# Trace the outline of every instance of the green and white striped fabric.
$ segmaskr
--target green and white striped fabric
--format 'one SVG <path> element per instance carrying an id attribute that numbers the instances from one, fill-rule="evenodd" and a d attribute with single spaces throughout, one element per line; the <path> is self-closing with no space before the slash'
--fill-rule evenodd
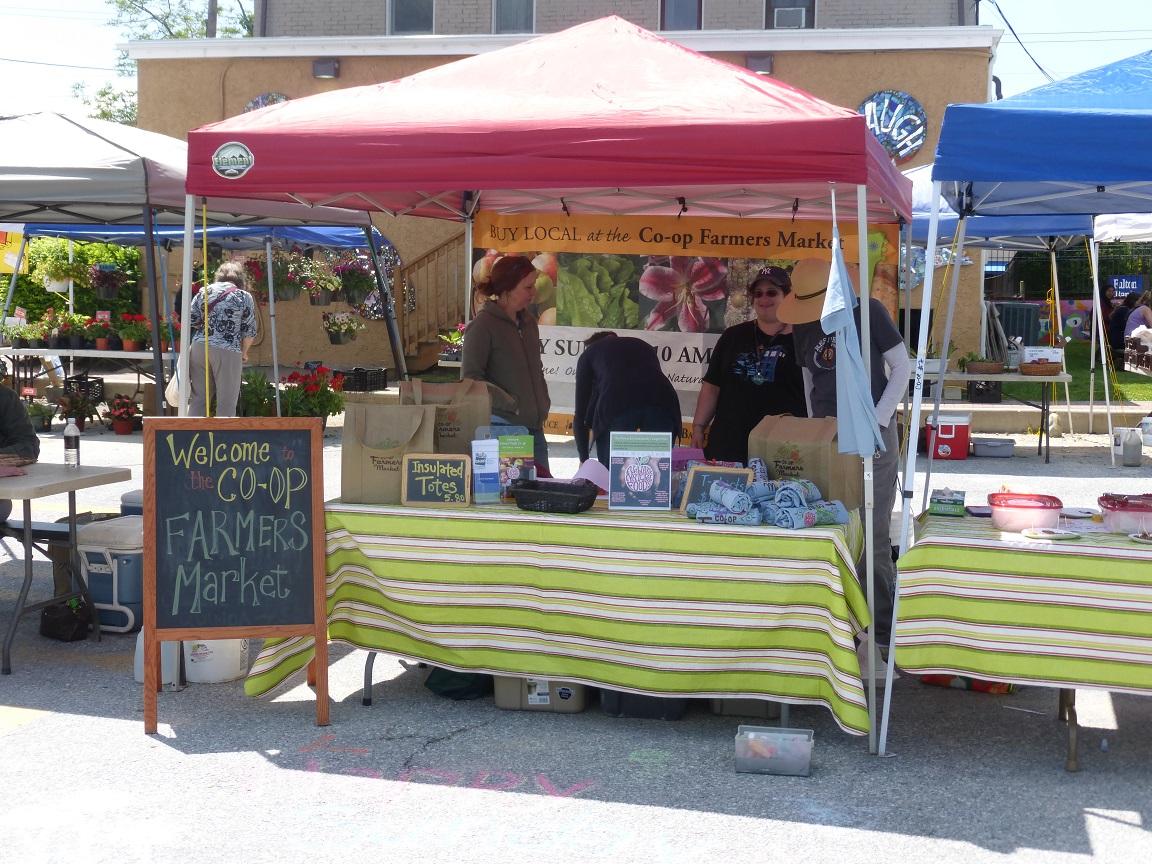
<path id="1" fill-rule="evenodd" d="M 1139 545 L 1123 535 L 1103 533 L 1093 524 L 1085 523 L 1081 539 L 1039 542 L 992 528 L 989 519 L 928 516 L 919 525 L 917 541 L 899 562 L 899 604 L 896 628 L 896 663 L 908 672 L 961 674 L 989 680 L 1057 687 L 1092 687 L 1122 692 L 1149 693 L 1152 689 L 1152 547 Z"/>
<path id="2" fill-rule="evenodd" d="M 365 506 L 332 502 L 327 505 L 329 638 L 458 670 L 562 679 L 652 695 L 696 697 L 756 697 L 828 707 L 843 730 L 866 734 L 869 721 L 852 637 L 868 623 L 867 605 L 850 566 L 859 547 L 859 525 L 790 531 L 756 526 L 701 525 L 675 514 L 623 514 L 597 510 L 575 515 L 529 513 L 505 506 L 458 510 Z M 312 639 L 302 637 L 266 643 L 245 684 L 250 696 L 265 693 L 312 659 Z"/>

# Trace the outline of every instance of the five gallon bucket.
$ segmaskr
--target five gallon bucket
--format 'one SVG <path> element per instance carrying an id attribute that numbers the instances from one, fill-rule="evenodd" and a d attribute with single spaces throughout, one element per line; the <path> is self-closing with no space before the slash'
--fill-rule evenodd
<path id="1" fill-rule="evenodd" d="M 248 672 L 248 639 L 227 639 L 225 640 L 192 640 L 184 642 L 186 679 L 190 683 L 215 683 L 231 681 L 242 677 Z"/>

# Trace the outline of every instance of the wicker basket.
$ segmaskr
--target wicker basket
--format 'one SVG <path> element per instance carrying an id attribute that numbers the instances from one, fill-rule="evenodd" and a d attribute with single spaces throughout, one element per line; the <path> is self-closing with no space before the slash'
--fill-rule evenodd
<path id="1" fill-rule="evenodd" d="M 571 481 L 539 480 L 515 480 L 511 486 L 511 493 L 520 509 L 539 512 L 545 512 L 575 514 L 589 509 L 595 501 L 599 491 L 598 487 L 592 482 L 583 479 Z"/>
<path id="2" fill-rule="evenodd" d="M 1044 377 L 1057 375 L 1062 371 L 1062 367 L 1060 363 L 1044 362 L 1019 363 L 1019 372 L 1024 375 L 1029 376 Z"/>
<path id="3" fill-rule="evenodd" d="M 994 362 L 970 361 L 965 366 L 964 372 L 967 374 L 988 374 L 1003 374 L 1006 370 L 1006 365 L 1001 362 Z"/>

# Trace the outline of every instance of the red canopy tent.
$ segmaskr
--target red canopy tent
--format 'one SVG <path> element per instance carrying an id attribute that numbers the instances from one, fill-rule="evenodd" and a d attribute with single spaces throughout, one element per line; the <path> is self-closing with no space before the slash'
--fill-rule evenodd
<path id="1" fill-rule="evenodd" d="M 188 193 L 332 205 L 401 214 L 464 219 L 480 207 L 501 212 L 559 210 L 561 197 L 569 212 L 678 213 L 684 204 L 694 216 L 708 215 L 828 219 L 828 182 L 868 186 L 868 221 L 892 222 L 897 214 L 909 220 L 911 188 L 859 115 L 774 80 L 681 47 L 617 17 L 609 17 L 393 81 L 301 98 L 198 128 L 189 134 Z"/>
<path id="2" fill-rule="evenodd" d="M 834 220 L 830 183 L 854 189 L 858 224 L 911 221 L 911 187 L 858 114 L 748 70 L 701 55 L 613 16 L 486 54 L 471 57 L 395 81 L 306 97 L 198 128 L 189 134 L 188 193 L 255 198 L 461 220 L 469 225 L 476 211 L 643 214 Z M 858 230 L 861 302 L 868 303 L 866 230 Z M 868 493 L 864 537 L 871 544 L 872 512 Z M 873 604 L 872 556 L 868 553 L 868 601 Z M 875 684 L 870 670 L 870 715 L 875 715 Z M 868 341 L 869 316 L 861 317 L 862 340 Z M 865 483 L 871 482 L 871 458 L 865 457 Z"/>

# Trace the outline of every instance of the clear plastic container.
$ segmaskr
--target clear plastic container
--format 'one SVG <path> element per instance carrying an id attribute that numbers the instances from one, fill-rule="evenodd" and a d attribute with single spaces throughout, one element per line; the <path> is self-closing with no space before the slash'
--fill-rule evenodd
<path id="1" fill-rule="evenodd" d="M 735 770 L 739 773 L 755 773 L 791 776 L 809 776 L 814 734 L 812 730 L 775 727 L 740 725 L 735 740 Z"/>
<path id="2" fill-rule="evenodd" d="M 1105 494 L 1099 497 L 1098 502 L 1103 514 L 1103 521 L 1107 531 L 1126 534 L 1152 532 L 1152 495 L 1131 495 Z"/>
<path id="3" fill-rule="evenodd" d="M 1032 529 L 1058 528 L 1062 502 L 1054 496 L 1022 493 L 989 493 L 988 502 L 992 509 L 991 518 L 993 527 L 1003 531 L 1017 532 Z"/>

